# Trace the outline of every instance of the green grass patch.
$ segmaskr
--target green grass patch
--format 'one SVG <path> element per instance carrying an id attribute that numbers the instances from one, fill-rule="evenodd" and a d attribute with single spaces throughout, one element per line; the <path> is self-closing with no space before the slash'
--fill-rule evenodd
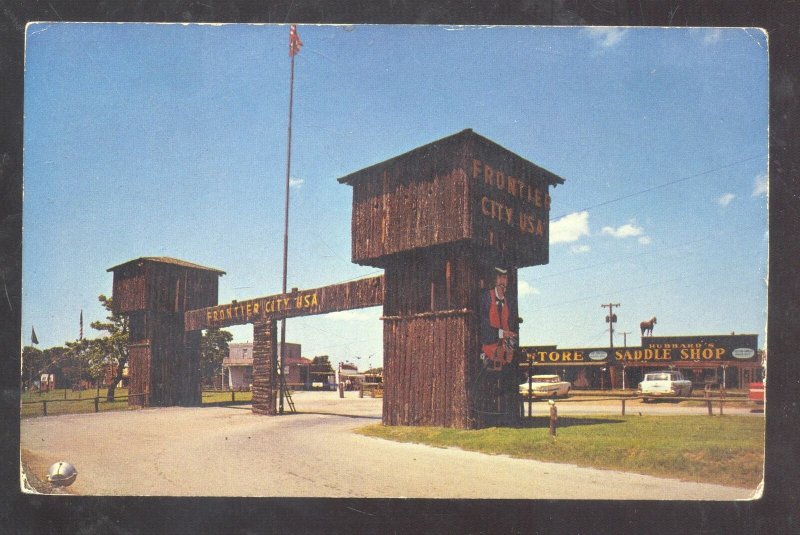
<path id="1" fill-rule="evenodd" d="M 95 412 L 94 398 L 98 395 L 95 389 L 81 391 L 73 391 L 69 389 L 60 389 L 47 392 L 26 392 L 22 393 L 20 414 L 22 418 L 40 416 L 44 415 L 44 406 L 43 401 L 47 401 L 47 415 L 91 413 Z M 98 405 L 98 411 L 129 410 L 127 399 L 128 392 L 127 388 L 116 388 L 115 393 L 115 402 L 106 402 L 107 389 L 101 387 Z"/>
<path id="2" fill-rule="evenodd" d="M 21 418 L 44 416 L 44 406 L 43 401 L 47 401 L 47 415 L 78 414 L 95 412 L 95 406 L 94 399 L 98 392 L 94 389 L 85 390 L 80 392 L 69 389 L 59 389 L 47 392 L 26 392 L 22 393 L 20 413 Z M 97 407 L 99 411 L 131 410 L 137 408 L 128 405 L 128 388 L 115 388 L 115 402 L 106 402 L 107 388 L 101 388 Z M 202 404 L 231 403 L 231 391 L 204 391 L 202 395 Z M 235 392 L 235 402 L 252 402 L 252 392 Z"/>
<path id="3" fill-rule="evenodd" d="M 202 394 L 202 404 L 213 403 L 223 403 L 232 401 L 232 393 L 229 391 L 204 391 Z M 236 403 L 241 402 L 252 402 L 252 392 L 246 391 L 237 391 L 233 393 L 233 399 Z"/>
<path id="4" fill-rule="evenodd" d="M 760 417 L 687 415 L 683 416 L 605 416 L 559 417 L 556 438 L 549 436 L 549 422 L 545 417 L 526 422 L 527 427 L 466 430 L 432 427 L 415 427 L 371 425 L 357 430 L 364 435 L 404 442 L 411 442 L 440 447 L 453 447 L 490 454 L 502 454 L 525 459 L 574 464 L 579 466 L 609 469 L 701 482 L 748 488 L 755 488 L 762 478 L 764 454 L 764 420 Z"/>

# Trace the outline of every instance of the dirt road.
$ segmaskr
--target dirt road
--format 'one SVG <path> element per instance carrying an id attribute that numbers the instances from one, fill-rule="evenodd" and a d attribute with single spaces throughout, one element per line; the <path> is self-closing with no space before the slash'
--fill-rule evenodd
<path id="1" fill-rule="evenodd" d="M 749 499 L 754 492 L 749 490 L 586 468 L 387 441 L 354 434 L 352 429 L 380 421 L 381 399 L 359 398 L 352 392 L 342 401 L 335 393 L 297 393 L 294 400 L 302 414 L 272 417 L 254 415 L 248 407 L 167 408 L 93 414 L 39 417 L 23 420 L 21 434 L 23 456 L 30 459 L 31 468 L 42 478 L 49 464 L 63 459 L 73 464 L 80 473 L 70 492 L 85 495 L 399 497 L 460 498 L 710 500 Z"/>

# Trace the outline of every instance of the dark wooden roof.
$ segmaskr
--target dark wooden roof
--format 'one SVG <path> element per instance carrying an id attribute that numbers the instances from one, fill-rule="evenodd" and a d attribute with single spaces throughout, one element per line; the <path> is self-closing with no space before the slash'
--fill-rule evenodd
<path id="1" fill-rule="evenodd" d="M 173 265 L 198 270 L 214 272 L 220 275 L 225 275 L 224 271 L 208 267 L 169 257 L 142 257 L 128 261 L 113 267 L 106 269 L 109 273 L 128 266 L 132 264 L 140 264 L 145 262 L 165 264 Z"/>
<path id="2" fill-rule="evenodd" d="M 457 143 L 471 138 L 497 151 L 505 152 L 523 161 L 535 174 L 545 177 L 548 183 L 553 186 L 565 183 L 564 179 L 557 175 L 545 169 L 538 166 L 496 143 L 470 129 L 466 129 L 459 132 L 417 148 L 384 161 L 366 167 L 338 179 L 341 184 L 353 185 L 368 176 L 371 169 L 399 160 L 417 158 L 422 157 L 439 146 L 450 143 Z"/>

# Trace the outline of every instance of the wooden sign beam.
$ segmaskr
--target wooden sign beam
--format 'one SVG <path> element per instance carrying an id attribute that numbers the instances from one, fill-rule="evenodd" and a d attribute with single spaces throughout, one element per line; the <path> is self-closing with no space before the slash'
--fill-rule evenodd
<path id="1" fill-rule="evenodd" d="M 184 318 L 185 330 L 191 331 L 286 318 L 322 314 L 346 310 L 382 305 L 384 298 L 384 276 L 374 277 L 312 289 L 294 291 L 290 293 L 274 295 L 187 311 Z"/>

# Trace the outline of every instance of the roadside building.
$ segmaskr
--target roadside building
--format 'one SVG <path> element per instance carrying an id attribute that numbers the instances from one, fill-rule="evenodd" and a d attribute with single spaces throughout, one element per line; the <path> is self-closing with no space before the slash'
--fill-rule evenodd
<path id="1" fill-rule="evenodd" d="M 732 335 L 705 335 L 650 337 L 642 337 L 642 345 L 638 347 L 562 348 L 555 346 L 527 346 L 519 348 L 526 354 L 520 366 L 525 374 L 558 374 L 564 380 L 571 382 L 574 389 L 635 389 L 646 373 L 660 369 L 676 369 L 681 371 L 684 377 L 692 381 L 694 388 L 714 388 L 739 389 L 746 388 L 749 383 L 763 380 L 766 354 L 757 348 L 758 336 L 750 334 Z"/>
<path id="2" fill-rule="evenodd" d="M 228 345 L 229 352 L 228 356 L 223 359 L 223 369 L 225 372 L 225 386 L 231 389 L 249 389 L 252 381 L 253 353 L 252 355 L 253 343 L 232 343 Z"/>
<path id="3" fill-rule="evenodd" d="M 235 343 L 229 344 L 229 355 L 223 359 L 223 367 L 225 379 L 225 387 L 236 390 L 243 389 L 250 389 L 253 381 L 253 342 Z M 286 342 L 286 360 L 283 365 L 287 383 L 291 386 L 304 385 L 308 382 L 307 369 L 303 369 L 310 361 L 300 356 L 301 350 L 301 344 Z"/>
<path id="4" fill-rule="evenodd" d="M 344 362 L 339 364 L 338 377 L 338 383 L 344 383 L 346 390 L 356 390 L 364 381 L 364 374 L 358 372 L 357 365 L 350 363 Z"/>

